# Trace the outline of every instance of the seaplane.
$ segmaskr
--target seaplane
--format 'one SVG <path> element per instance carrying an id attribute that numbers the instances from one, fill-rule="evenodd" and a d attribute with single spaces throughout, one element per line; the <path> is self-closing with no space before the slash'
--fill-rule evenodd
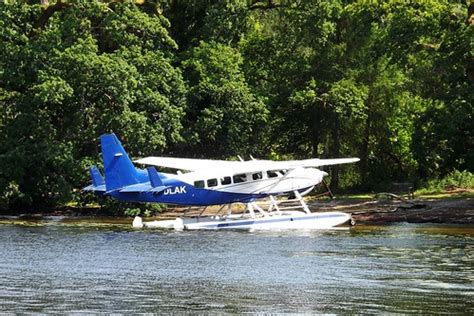
<path id="1" fill-rule="evenodd" d="M 83 189 L 101 196 L 108 196 L 122 201 L 139 202 L 152 202 L 193 207 L 221 206 L 217 212 L 211 216 L 187 216 L 183 215 L 171 220 L 159 220 L 144 222 L 140 215 L 134 218 L 132 226 L 136 228 L 146 227 L 185 230 L 243 229 L 249 230 L 282 229 L 326 229 L 335 227 L 352 221 L 351 215 L 343 212 L 311 212 L 303 197 L 317 185 L 329 174 L 317 168 L 323 166 L 358 162 L 359 158 L 315 159 L 280 161 L 251 159 L 247 161 L 233 161 L 149 156 L 132 161 L 116 135 L 112 133 L 100 136 L 101 149 L 104 169 L 104 176 L 96 166 L 90 166 L 91 184 Z M 238 213 L 232 211 L 232 206 L 236 203 L 241 203 L 246 206 L 244 210 Z M 176 173 L 159 172 L 155 167 L 176 170 Z M 268 207 L 261 207 L 256 201 L 268 200 Z M 284 206 L 283 202 L 293 202 L 293 206 Z M 134 162 L 145 167 L 141 168 L 134 166 Z M 283 195 L 286 199 L 279 199 Z"/>

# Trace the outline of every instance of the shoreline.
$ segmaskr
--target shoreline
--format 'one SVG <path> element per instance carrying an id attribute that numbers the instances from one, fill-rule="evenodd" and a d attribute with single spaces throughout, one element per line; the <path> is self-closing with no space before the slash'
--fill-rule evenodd
<path id="1" fill-rule="evenodd" d="M 411 223 L 437 223 L 474 225 L 474 198 L 424 199 L 407 200 L 403 199 L 350 199 L 316 200 L 307 201 L 308 206 L 312 212 L 340 211 L 350 213 L 356 222 L 362 224 L 385 224 L 406 222 Z M 23 213 L 15 212 L 4 212 L 0 214 L 0 218 L 11 218 L 39 220 L 54 216 L 82 218 L 111 218 L 124 219 L 128 216 L 117 216 L 105 211 L 99 207 L 63 207 L 58 209 L 43 211 Z M 148 219 L 168 219 L 182 215 L 186 208 L 169 206 L 166 211 Z M 211 207 L 202 215 L 211 215 L 217 211 L 219 207 Z M 200 213 L 196 211 L 187 213 L 191 216 L 196 216 Z"/>
<path id="2" fill-rule="evenodd" d="M 414 223 L 435 223 L 458 224 L 474 224 L 474 199 L 470 198 L 461 198 L 459 199 L 439 199 L 391 200 L 361 200 L 357 202 L 344 200 L 334 200 L 324 204 L 318 201 L 310 202 L 310 209 L 314 212 L 316 208 L 318 212 L 330 211 L 341 211 L 351 213 L 357 223 L 368 224 L 401 223 L 399 222 Z"/>

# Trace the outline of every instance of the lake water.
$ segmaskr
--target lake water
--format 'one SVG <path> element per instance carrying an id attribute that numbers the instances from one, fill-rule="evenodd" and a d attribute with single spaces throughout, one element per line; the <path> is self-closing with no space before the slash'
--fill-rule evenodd
<path id="1" fill-rule="evenodd" d="M 359 226 L 346 230 L 302 232 L 244 232 L 230 231 L 208 232 L 181 232 L 150 230 L 131 230 L 129 225 L 79 220 L 64 220 L 53 218 L 47 221 L 33 222 L 20 222 L 16 220 L 0 220 L 0 311 L 17 313 L 96 312 L 136 313 L 141 312 L 193 312 L 238 313 L 244 312 L 339 313 L 355 312 L 372 313 L 388 312 L 459 313 L 474 314 L 474 227 L 427 225 Z"/>

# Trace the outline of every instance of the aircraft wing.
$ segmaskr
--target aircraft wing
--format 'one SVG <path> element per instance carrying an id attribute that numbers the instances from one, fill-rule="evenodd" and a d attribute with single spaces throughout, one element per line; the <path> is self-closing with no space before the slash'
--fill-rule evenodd
<path id="1" fill-rule="evenodd" d="M 239 173 L 248 173 L 266 170 L 275 170 L 294 169 L 300 167 L 317 167 L 329 165 L 352 163 L 359 161 L 359 158 L 320 159 L 293 160 L 287 161 L 258 160 L 240 161 L 233 161 L 183 158 L 161 157 L 148 157 L 140 159 L 134 161 L 141 164 L 184 170 L 207 172 L 219 174 L 227 174 L 230 172 L 234 174 Z"/>
<path id="2" fill-rule="evenodd" d="M 261 160 L 255 160 L 240 162 L 243 165 L 239 166 L 235 166 L 236 170 L 242 170 L 242 173 L 249 172 L 265 170 L 289 170 L 297 168 L 307 168 L 311 167 L 315 168 L 323 166 L 332 165 L 351 163 L 357 162 L 361 159 L 357 158 L 350 158 L 328 159 L 322 159 L 314 158 L 316 159 L 296 160 L 283 161 Z"/>
<path id="3" fill-rule="evenodd" d="M 354 163 L 360 161 L 360 159 L 358 158 L 344 158 L 326 159 L 322 159 L 314 158 L 316 159 L 296 160 L 292 161 L 288 161 L 289 164 L 294 165 L 298 167 L 316 167 L 341 164 Z"/>
<path id="4" fill-rule="evenodd" d="M 176 169 L 180 170 L 197 171 L 212 169 L 219 168 L 217 169 L 232 168 L 241 165 L 242 162 L 238 161 L 213 160 L 207 159 L 180 158 L 166 157 L 146 157 L 141 159 L 135 160 L 134 162 L 142 164 L 155 166 Z"/>

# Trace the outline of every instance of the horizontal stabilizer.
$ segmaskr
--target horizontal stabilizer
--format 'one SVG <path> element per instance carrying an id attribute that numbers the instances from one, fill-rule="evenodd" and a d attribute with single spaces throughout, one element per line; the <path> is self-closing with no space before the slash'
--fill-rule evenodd
<path id="1" fill-rule="evenodd" d="M 119 188 L 119 192 L 126 193 L 132 193 L 146 192 L 150 190 L 152 188 L 148 182 L 144 183 L 142 183 L 126 186 L 120 189 Z"/>
<path id="2" fill-rule="evenodd" d="M 143 183 L 141 183 L 128 186 L 122 188 L 118 190 L 119 192 L 124 193 L 132 193 L 151 192 L 158 193 L 163 191 L 168 188 L 170 187 L 168 186 L 162 186 L 154 187 L 152 186 L 147 182 Z"/>
<path id="3" fill-rule="evenodd" d="M 159 186 L 158 187 L 154 187 L 148 191 L 152 192 L 157 193 L 161 192 L 170 187 L 171 186 Z"/>
<path id="4" fill-rule="evenodd" d="M 84 191 L 89 191 L 102 193 L 106 191 L 105 185 L 94 186 L 93 184 L 81 189 Z"/>

